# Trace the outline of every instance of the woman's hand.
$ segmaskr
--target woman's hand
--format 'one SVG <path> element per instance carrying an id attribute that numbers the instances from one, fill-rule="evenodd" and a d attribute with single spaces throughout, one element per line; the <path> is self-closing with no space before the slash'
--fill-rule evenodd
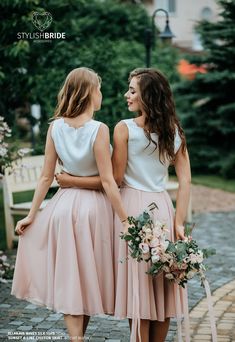
<path id="1" fill-rule="evenodd" d="M 184 240 L 185 238 L 185 227 L 182 225 L 177 225 L 175 228 L 176 238 L 177 240 L 181 239 L 179 240 Z"/>
<path id="2" fill-rule="evenodd" d="M 126 220 L 122 222 L 123 227 L 122 232 L 124 234 L 128 234 L 128 229 L 133 226 L 127 221 L 129 220 Z"/>
<path id="3" fill-rule="evenodd" d="M 15 231 L 18 235 L 22 235 L 24 232 L 24 231 L 27 227 L 29 225 L 33 222 L 33 219 L 27 216 L 23 219 L 17 222 L 16 226 Z"/>
<path id="4" fill-rule="evenodd" d="M 57 182 L 61 188 L 69 188 L 73 186 L 71 183 L 71 176 L 69 174 L 65 173 L 57 173 L 56 175 L 55 173 L 55 178 Z"/>

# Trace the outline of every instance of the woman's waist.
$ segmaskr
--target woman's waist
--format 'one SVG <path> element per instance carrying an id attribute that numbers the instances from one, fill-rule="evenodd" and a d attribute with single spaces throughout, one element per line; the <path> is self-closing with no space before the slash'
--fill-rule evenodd
<path id="1" fill-rule="evenodd" d="M 166 189 L 163 187 L 148 187 L 144 186 L 141 184 L 129 184 L 125 182 L 125 183 L 122 184 L 120 188 L 123 189 L 129 189 L 139 191 L 150 193 L 155 193 L 166 192 Z"/>
<path id="2" fill-rule="evenodd" d="M 160 192 L 165 191 L 166 187 L 166 185 L 164 179 L 159 179 L 159 180 L 138 178 L 134 179 L 130 177 L 124 177 L 123 185 L 132 188 L 148 192 Z"/>
<path id="3" fill-rule="evenodd" d="M 88 170 L 79 169 L 76 167 L 71 167 L 63 165 L 61 169 L 63 173 L 64 172 L 67 173 L 72 176 L 77 177 L 90 177 L 99 176 L 98 169 Z"/>

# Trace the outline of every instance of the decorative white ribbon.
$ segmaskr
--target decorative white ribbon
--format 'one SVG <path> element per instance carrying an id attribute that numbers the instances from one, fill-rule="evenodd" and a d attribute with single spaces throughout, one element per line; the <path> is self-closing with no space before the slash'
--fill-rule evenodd
<path id="1" fill-rule="evenodd" d="M 212 335 L 212 342 L 217 342 L 217 334 L 215 320 L 214 316 L 213 305 L 210 288 L 208 281 L 204 278 L 202 278 L 202 282 L 204 286 L 206 293 L 206 297 L 207 303 L 210 322 L 211 331 Z M 182 333 L 181 315 L 180 300 L 180 289 L 179 285 L 175 285 L 176 287 L 176 293 L 175 300 L 176 312 L 177 326 L 178 342 L 183 342 Z M 188 304 L 187 291 L 183 289 L 183 294 L 184 298 L 183 303 L 184 327 L 185 327 L 185 340 L 186 342 L 190 342 L 190 326 L 189 317 Z"/>
<path id="2" fill-rule="evenodd" d="M 138 334 L 139 342 L 141 342 L 140 325 L 140 313 L 139 292 L 139 286 L 138 267 L 138 263 L 135 259 L 131 259 L 132 277 L 132 282 L 133 296 L 132 301 L 133 299 L 132 308 L 132 320 L 131 333 L 130 342 L 136 342 L 137 340 L 137 332 L 138 330 Z"/>
<path id="3" fill-rule="evenodd" d="M 217 342 L 217 334 L 215 320 L 213 308 L 213 304 L 211 294 L 210 287 L 208 282 L 207 279 L 203 278 L 202 281 L 203 284 L 206 292 L 207 300 L 208 310 L 210 321 L 211 330 L 212 336 L 212 342 Z"/>

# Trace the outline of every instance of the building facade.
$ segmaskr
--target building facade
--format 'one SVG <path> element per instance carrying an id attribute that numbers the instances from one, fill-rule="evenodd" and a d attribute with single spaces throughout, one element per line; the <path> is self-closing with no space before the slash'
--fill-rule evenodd
<path id="1" fill-rule="evenodd" d="M 161 8 L 167 10 L 169 14 L 170 20 L 170 26 L 172 31 L 175 36 L 173 39 L 173 44 L 184 48 L 191 49 L 195 51 L 199 51 L 203 49 L 201 44 L 200 37 L 195 31 L 195 27 L 199 21 L 205 19 L 213 22 L 218 20 L 219 16 L 220 8 L 216 1 L 217 0 L 147 0 L 143 1 L 150 15 L 152 15 L 155 10 Z M 165 24 L 165 18 L 164 14 L 160 12 L 160 13 L 156 15 L 155 24 L 163 31 Z"/>

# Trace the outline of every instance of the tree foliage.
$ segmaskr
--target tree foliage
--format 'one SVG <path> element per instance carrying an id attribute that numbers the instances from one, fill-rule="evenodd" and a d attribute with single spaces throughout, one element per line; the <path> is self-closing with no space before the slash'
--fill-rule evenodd
<path id="1" fill-rule="evenodd" d="M 194 80 L 181 82 L 177 88 L 177 92 L 178 106 L 180 106 L 183 123 L 187 136 L 193 170 L 201 173 L 206 172 L 219 174 L 231 178 L 235 178 L 235 154 L 234 150 L 235 132 L 235 98 L 232 91 L 235 87 L 235 29 L 234 25 L 235 15 L 235 1 L 219 0 L 221 7 L 221 16 L 219 21 L 215 23 L 205 22 L 200 23 L 198 27 L 205 51 L 203 55 L 190 58 L 196 64 L 204 64 L 207 69 L 207 74 L 198 74 Z"/>
<path id="2" fill-rule="evenodd" d="M 68 72 L 77 67 L 84 66 L 91 67 L 102 76 L 103 103 L 101 111 L 96 115 L 97 119 L 104 121 L 112 128 L 117 121 L 128 116 L 127 110 L 123 95 L 127 88 L 128 73 L 135 67 L 145 67 L 145 55 L 144 36 L 145 28 L 151 23 L 144 6 L 112 0 L 93 0 L 89 1 L 83 0 L 1 0 L 0 5 L 1 26 L 0 33 L 1 46 L 0 91 L 2 95 L 0 101 L 0 114 L 5 116 L 11 127 L 16 121 L 16 116 L 27 116 L 32 120 L 30 116 L 30 104 L 39 103 L 42 108 L 41 139 L 43 143 L 47 126 L 48 118 L 52 116 L 56 103 L 56 98 L 58 91 Z M 66 32 L 66 40 L 54 40 L 50 43 L 36 43 L 32 40 L 17 40 L 17 32 L 38 32 L 32 23 L 32 15 L 35 11 L 41 13 L 45 11 L 52 13 L 53 21 L 47 31 L 54 32 Z M 156 47 L 155 65 L 161 65 L 161 69 L 167 72 L 172 81 L 175 77 L 174 65 L 177 55 L 171 48 L 163 47 Z M 164 62 L 165 56 L 169 59 Z"/>

